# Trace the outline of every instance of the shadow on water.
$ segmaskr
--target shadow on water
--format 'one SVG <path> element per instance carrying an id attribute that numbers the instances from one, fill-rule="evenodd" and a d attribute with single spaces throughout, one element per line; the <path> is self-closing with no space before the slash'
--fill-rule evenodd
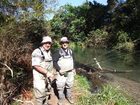
<path id="1" fill-rule="evenodd" d="M 140 82 L 140 69 L 139 71 L 140 67 L 140 51 L 135 52 L 131 53 L 121 52 L 115 50 L 111 50 L 100 48 L 96 49 L 98 48 L 87 48 L 83 49 L 79 47 L 78 47 L 74 49 L 75 55 L 75 57 L 76 61 L 87 65 L 97 67 L 96 62 L 95 64 L 94 58 L 98 58 L 96 59 L 100 62 L 100 66 L 101 64 L 102 68 L 105 68 L 110 69 L 118 71 L 125 71 L 132 70 L 132 72 L 120 73 L 115 73 L 115 75 L 121 76 L 126 78 L 129 79 L 133 80 L 137 82 Z"/>

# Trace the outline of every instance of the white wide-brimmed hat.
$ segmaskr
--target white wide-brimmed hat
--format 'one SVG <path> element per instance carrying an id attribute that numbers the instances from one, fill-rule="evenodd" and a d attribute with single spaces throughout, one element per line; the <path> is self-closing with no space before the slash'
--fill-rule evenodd
<path id="1" fill-rule="evenodd" d="M 52 41 L 51 37 L 47 36 L 44 36 L 42 39 L 42 40 L 41 44 L 49 42 L 52 43 Z"/>

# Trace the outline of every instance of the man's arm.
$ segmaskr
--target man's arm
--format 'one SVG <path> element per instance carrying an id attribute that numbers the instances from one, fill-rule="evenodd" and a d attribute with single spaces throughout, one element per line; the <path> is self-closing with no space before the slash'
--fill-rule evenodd
<path id="1" fill-rule="evenodd" d="M 61 68 L 59 67 L 58 63 L 57 63 L 60 57 L 61 57 L 58 50 L 57 52 L 56 50 L 56 54 L 55 52 L 52 57 L 53 59 L 53 64 L 55 69 L 59 72 Z"/>
<path id="2" fill-rule="evenodd" d="M 72 55 L 74 67 L 75 69 L 75 56 L 72 50 L 70 51 L 72 51 Z"/>
<path id="3" fill-rule="evenodd" d="M 75 75 L 76 75 L 75 62 L 75 56 L 72 50 L 73 63 L 74 68 L 73 71 Z"/>
<path id="4" fill-rule="evenodd" d="M 42 56 L 39 50 L 37 48 L 34 52 L 33 50 L 32 57 L 32 67 L 37 71 L 45 76 L 49 77 L 52 75 L 48 72 L 47 71 L 47 70 L 40 66 L 40 62 L 42 61 Z"/>
<path id="5" fill-rule="evenodd" d="M 50 77 L 52 77 L 52 75 L 49 71 L 48 73 L 47 70 L 46 70 L 40 66 L 39 65 L 35 65 L 33 66 L 35 70 L 36 70 L 45 76 Z"/>

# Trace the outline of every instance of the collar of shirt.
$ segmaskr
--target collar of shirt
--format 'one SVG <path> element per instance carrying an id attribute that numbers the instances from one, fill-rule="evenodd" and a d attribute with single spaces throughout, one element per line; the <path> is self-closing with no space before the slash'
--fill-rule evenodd
<path id="1" fill-rule="evenodd" d="M 48 50 L 46 50 L 42 47 L 40 47 L 41 51 L 44 52 L 49 52 L 51 50 L 46 51 Z"/>

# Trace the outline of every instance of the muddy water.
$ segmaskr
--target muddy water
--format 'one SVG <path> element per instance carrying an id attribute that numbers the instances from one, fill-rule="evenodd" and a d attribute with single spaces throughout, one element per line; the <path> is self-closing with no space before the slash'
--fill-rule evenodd
<path id="1" fill-rule="evenodd" d="M 137 82 L 140 83 L 140 51 L 138 51 L 131 53 L 124 53 L 117 51 L 113 50 L 109 50 L 101 48 L 100 49 L 94 48 L 88 48 L 82 49 L 78 47 L 74 49 L 75 54 L 75 58 L 78 62 L 93 66 L 97 67 L 96 63 L 95 63 L 94 59 L 95 57 L 100 64 L 102 68 L 105 68 L 118 71 L 118 72 L 121 71 L 125 71 L 122 73 L 114 73 L 115 75 L 123 77 L 127 79 L 129 79 Z M 127 71 L 131 71 L 132 72 L 127 72 Z"/>

